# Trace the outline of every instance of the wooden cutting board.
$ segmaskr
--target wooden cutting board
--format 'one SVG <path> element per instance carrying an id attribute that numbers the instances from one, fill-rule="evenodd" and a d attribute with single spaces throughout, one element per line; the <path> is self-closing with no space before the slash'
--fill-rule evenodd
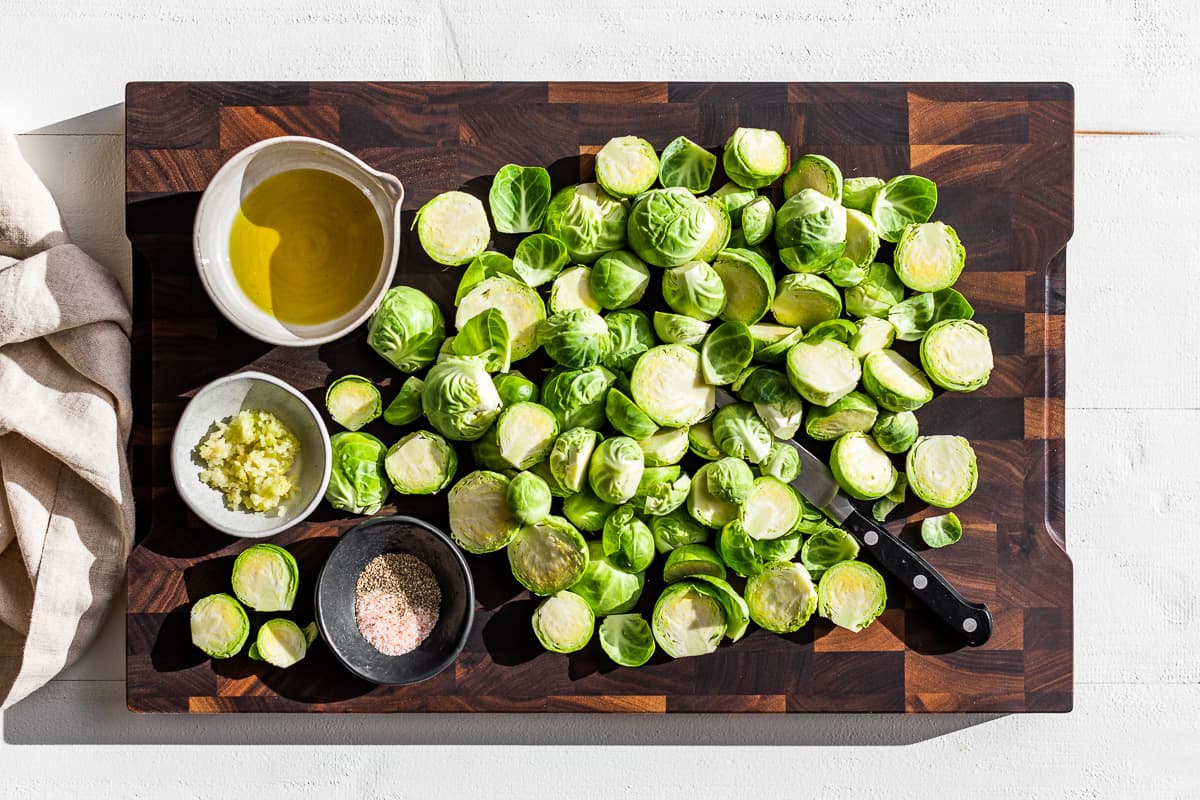
<path id="1" fill-rule="evenodd" d="M 143 712 L 325 711 L 962 712 L 1068 711 L 1072 703 L 1072 565 L 1064 550 L 1064 378 L 1065 250 L 1073 220 L 1073 91 L 1066 84 L 356 83 L 140 83 L 127 87 L 127 231 L 133 247 L 136 295 L 134 464 L 140 528 L 128 573 L 127 666 L 128 707 Z M 534 603 L 511 578 L 503 554 L 470 558 L 480 595 L 475 627 L 456 666 L 424 684 L 403 688 L 374 687 L 347 674 L 321 644 L 288 671 L 240 657 L 212 662 L 189 642 L 187 615 L 192 600 L 228 588 L 229 565 L 247 542 L 219 535 L 188 514 L 172 487 L 167 457 L 173 428 L 190 394 L 212 379 L 249 365 L 288 379 L 319 405 L 329 379 L 358 371 L 396 388 L 396 378 L 358 334 L 319 349 L 273 349 L 238 332 L 219 315 L 201 288 L 191 255 L 191 224 L 201 190 L 229 155 L 260 139 L 292 133 L 331 140 L 405 182 L 406 235 L 396 280 L 421 287 L 449 310 L 459 271 L 430 263 L 406 229 L 416 209 L 433 195 L 457 187 L 485 196 L 491 175 L 504 163 L 547 164 L 557 187 L 590 175 L 593 155 L 612 135 L 638 134 L 660 148 L 678 134 L 717 148 L 737 125 L 777 129 L 796 153 L 815 151 L 833 158 L 849 176 L 919 173 L 939 183 L 938 218 L 956 227 L 969 254 L 959 286 L 991 333 L 997 368 L 985 389 L 966 396 L 942 394 L 920 412 L 923 433 L 959 433 L 971 439 L 979 456 L 980 488 L 958 512 L 967 532 L 956 546 L 923 554 L 969 597 L 989 603 L 995 618 L 994 638 L 982 649 L 957 648 L 895 582 L 889 583 L 889 607 L 868 630 L 855 636 L 819 620 L 790 637 L 756 631 L 706 657 L 672 661 L 661 654 L 641 669 L 616 668 L 594 643 L 570 656 L 541 652 L 528 623 Z M 309 621 L 314 576 L 340 533 L 356 521 L 323 508 L 313 520 L 277 538 L 300 560 L 303 584 L 294 619 Z M 446 526 L 444 497 L 400 501 L 398 509 Z M 917 506 L 889 528 L 921 547 L 914 522 L 930 512 Z"/>

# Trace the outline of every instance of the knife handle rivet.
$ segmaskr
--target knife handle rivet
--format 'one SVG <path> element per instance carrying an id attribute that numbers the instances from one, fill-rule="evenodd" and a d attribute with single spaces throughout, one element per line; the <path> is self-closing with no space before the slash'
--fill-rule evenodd
<path id="1" fill-rule="evenodd" d="M 874 531 L 867 531 L 864 536 L 863 540 L 867 546 L 873 546 L 877 544 L 879 540 L 878 534 Z"/>
<path id="2" fill-rule="evenodd" d="M 967 618 L 963 620 L 962 625 L 963 630 L 968 633 L 973 633 L 977 629 L 978 623 L 974 618 Z"/>
<path id="3" fill-rule="evenodd" d="M 912 582 L 915 589 L 921 590 L 927 587 L 928 583 L 927 576 L 918 574 L 914 577 Z"/>

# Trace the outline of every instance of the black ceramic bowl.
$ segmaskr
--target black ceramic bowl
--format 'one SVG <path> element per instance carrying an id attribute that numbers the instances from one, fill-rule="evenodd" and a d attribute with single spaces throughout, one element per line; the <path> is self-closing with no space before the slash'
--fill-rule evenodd
<path id="1" fill-rule="evenodd" d="M 325 642 L 349 671 L 364 679 L 378 684 L 397 685 L 412 684 L 431 678 L 453 663 L 463 648 L 473 622 L 475 601 L 474 585 L 464 557 L 447 535 L 425 522 L 405 515 L 371 519 L 347 531 L 332 551 L 321 571 L 315 588 L 315 617 Z M 440 586 L 442 598 L 437 625 L 424 642 L 412 652 L 398 656 L 385 655 L 374 648 L 359 632 L 355 617 L 355 588 L 359 575 L 372 558 L 385 553 L 409 553 L 422 560 L 430 567 Z"/>

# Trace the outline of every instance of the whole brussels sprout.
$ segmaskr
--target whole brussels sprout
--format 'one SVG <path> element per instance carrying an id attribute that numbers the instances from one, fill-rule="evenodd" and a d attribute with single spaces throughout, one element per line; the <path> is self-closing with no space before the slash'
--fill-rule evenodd
<path id="1" fill-rule="evenodd" d="M 581 490 L 570 495 L 563 502 L 563 508 L 564 516 L 581 531 L 592 533 L 600 532 L 609 514 L 616 508 L 615 504 L 608 503 L 597 498 L 588 486 L 584 486 Z"/>
<path id="2" fill-rule="evenodd" d="M 626 612 L 633 608 L 642 594 L 645 582 L 645 575 L 643 571 L 631 572 L 618 567 L 614 560 L 606 555 L 601 542 L 588 542 L 589 558 L 587 567 L 578 582 L 572 586 L 571 591 L 583 598 L 597 616 L 604 616 Z"/>
<path id="3" fill-rule="evenodd" d="M 588 475 L 590 488 L 602 500 L 619 505 L 627 502 L 635 496 L 644 471 L 644 455 L 636 441 L 628 437 L 618 436 L 603 441 L 596 447 L 590 462 Z"/>
<path id="4" fill-rule="evenodd" d="M 390 485 L 386 476 L 384 464 L 387 448 L 376 436 L 361 432 L 340 432 L 330 436 L 331 460 L 331 470 L 325 498 L 334 508 L 355 514 L 366 515 L 373 514 L 381 508 L 389 492 Z"/>
<path id="5" fill-rule="evenodd" d="M 591 294 L 603 308 L 613 310 L 625 308 L 636 304 L 642 299 L 650 282 L 650 271 L 642 261 L 632 252 L 625 250 L 616 250 L 600 256 L 593 265 L 590 280 Z"/>
<path id="6" fill-rule="evenodd" d="M 572 368 L 590 367 L 599 363 L 608 354 L 610 347 L 609 329 L 606 322 L 598 313 L 585 309 L 576 309 L 555 314 L 544 320 L 539 329 L 538 340 L 548 356 L 561 366 Z"/>
<path id="7" fill-rule="evenodd" d="M 729 181 L 712 193 L 711 197 L 721 202 L 731 219 L 734 226 L 741 226 L 741 216 L 744 208 L 759 196 L 755 189 L 741 186 L 733 182 Z"/>
<path id="8" fill-rule="evenodd" d="M 617 377 L 609 370 L 601 365 L 577 369 L 555 371 L 550 374 L 542 388 L 542 401 L 559 419 L 561 428 L 584 427 L 595 429 L 602 427 L 604 420 L 604 405 L 608 389 Z"/>
<path id="9" fill-rule="evenodd" d="M 874 437 L 881 448 L 886 452 L 895 454 L 906 452 L 916 440 L 919 434 L 919 426 L 917 418 L 911 411 L 895 412 L 886 411 L 879 415 L 871 430 Z"/>
<path id="10" fill-rule="evenodd" d="M 753 340 L 746 323 L 738 321 L 727 321 L 718 326 L 706 337 L 701 348 L 701 361 L 702 371 L 705 381 L 714 386 L 732 383 L 750 363 L 753 356 Z"/>
<path id="11" fill-rule="evenodd" d="M 388 290 L 368 322 L 367 341 L 371 348 L 400 371 L 410 373 L 418 371 L 434 363 L 445 336 L 445 323 L 441 311 L 429 296 L 417 289 L 406 286 L 395 286 Z"/>
<path id="12" fill-rule="evenodd" d="M 702 193 L 708 190 L 717 162 L 716 156 L 686 137 L 681 136 L 671 141 L 663 151 L 659 166 L 659 181 L 665 187 L 681 186 L 696 194 Z"/>
<path id="13" fill-rule="evenodd" d="M 486 370 L 484 360 L 472 357 L 451 357 L 431 367 L 422 386 L 422 406 L 427 417 L 437 431 L 451 440 L 472 441 L 482 436 L 501 412 L 502 404 L 490 374 Z"/>
<path id="14" fill-rule="evenodd" d="M 625 201 L 611 196 L 596 183 L 585 183 L 560 189 L 552 198 L 543 225 L 543 231 L 557 238 L 565 244 L 572 261 L 589 264 L 605 253 L 625 246 L 628 211 Z"/>
<path id="15" fill-rule="evenodd" d="M 799 476 L 801 469 L 799 454 L 796 448 L 786 442 L 776 441 L 772 446 L 766 458 L 759 464 L 759 468 L 763 475 L 771 476 L 789 484 Z"/>
<path id="16" fill-rule="evenodd" d="M 542 521 L 550 515 L 552 496 L 549 485 L 541 478 L 533 473 L 526 471 L 516 474 L 509 483 L 506 495 L 506 499 L 515 519 L 524 525 L 535 524 Z"/>
<path id="17" fill-rule="evenodd" d="M 633 308 L 611 312 L 605 318 L 609 332 L 610 350 L 601 362 L 610 369 L 626 372 L 632 369 L 638 357 L 647 350 L 657 344 L 651 322 L 644 312 Z"/>
<path id="18" fill-rule="evenodd" d="M 787 171 L 788 163 L 787 147 L 779 133 L 771 130 L 743 127 L 735 130 L 726 142 L 723 157 L 723 163 L 727 176 L 740 186 L 754 189 L 768 186 Z"/>
<path id="19" fill-rule="evenodd" d="M 741 458 L 724 457 L 711 463 L 707 470 L 708 491 L 719 500 L 728 503 L 738 504 L 745 501 L 753 489 L 755 479 L 751 468 Z"/>
<path id="20" fill-rule="evenodd" d="M 430 258 L 443 265 L 454 266 L 466 264 L 485 251 L 491 235 L 487 214 L 481 201 L 472 195 L 459 191 L 451 191 L 437 195 L 426 203 L 417 213 L 415 221 L 419 241 Z"/>
<path id="21" fill-rule="evenodd" d="M 666 553 L 674 549 L 685 545 L 702 543 L 708 540 L 708 530 L 687 513 L 684 509 L 677 509 L 667 514 L 650 518 L 650 524 L 657 552 Z"/>
<path id="22" fill-rule="evenodd" d="M 662 286 L 663 297 L 669 307 L 677 313 L 702 321 L 708 321 L 718 316 L 724 310 L 727 300 L 725 285 L 713 268 L 703 261 L 694 261 L 687 264 L 669 269 L 663 273 Z"/>
<path id="23" fill-rule="evenodd" d="M 643 572 L 652 561 L 655 553 L 653 536 L 648 526 L 636 516 L 632 505 L 627 504 L 619 507 L 610 514 L 603 527 L 602 544 L 605 555 L 619 568 L 631 572 Z"/>
<path id="24" fill-rule="evenodd" d="M 814 189 L 806 188 L 789 198 L 780 208 L 775 218 L 775 239 L 782 262 L 793 272 L 822 272 L 842 254 L 846 247 L 846 209 L 834 200 Z"/>
<path id="25" fill-rule="evenodd" d="M 492 378 L 503 405 L 507 406 L 522 402 L 537 402 L 539 398 L 538 386 L 517 370 L 496 375 Z"/>
<path id="26" fill-rule="evenodd" d="M 701 201 L 696 199 L 687 189 L 675 187 L 648 191 L 635 202 L 628 219 L 627 232 L 629 244 L 643 261 L 659 267 L 670 267 L 683 264 L 696 258 L 711 238 L 717 223 Z"/>
<path id="27" fill-rule="evenodd" d="M 766 240 L 774 230 L 775 209 L 769 197 L 759 196 L 742 208 L 742 229 L 746 244 L 750 246 L 757 245 Z"/>

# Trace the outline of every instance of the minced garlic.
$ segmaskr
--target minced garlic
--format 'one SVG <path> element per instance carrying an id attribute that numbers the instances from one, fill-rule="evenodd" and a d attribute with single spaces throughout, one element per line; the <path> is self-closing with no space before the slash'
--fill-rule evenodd
<path id="1" fill-rule="evenodd" d="M 202 482 L 223 493 L 228 508 L 264 512 L 280 508 L 283 500 L 295 487 L 289 475 L 300 448 L 299 440 L 274 414 L 264 411 L 243 410 L 226 421 L 218 421 L 213 430 L 199 444 L 197 453 L 204 467 L 199 476 Z"/>

